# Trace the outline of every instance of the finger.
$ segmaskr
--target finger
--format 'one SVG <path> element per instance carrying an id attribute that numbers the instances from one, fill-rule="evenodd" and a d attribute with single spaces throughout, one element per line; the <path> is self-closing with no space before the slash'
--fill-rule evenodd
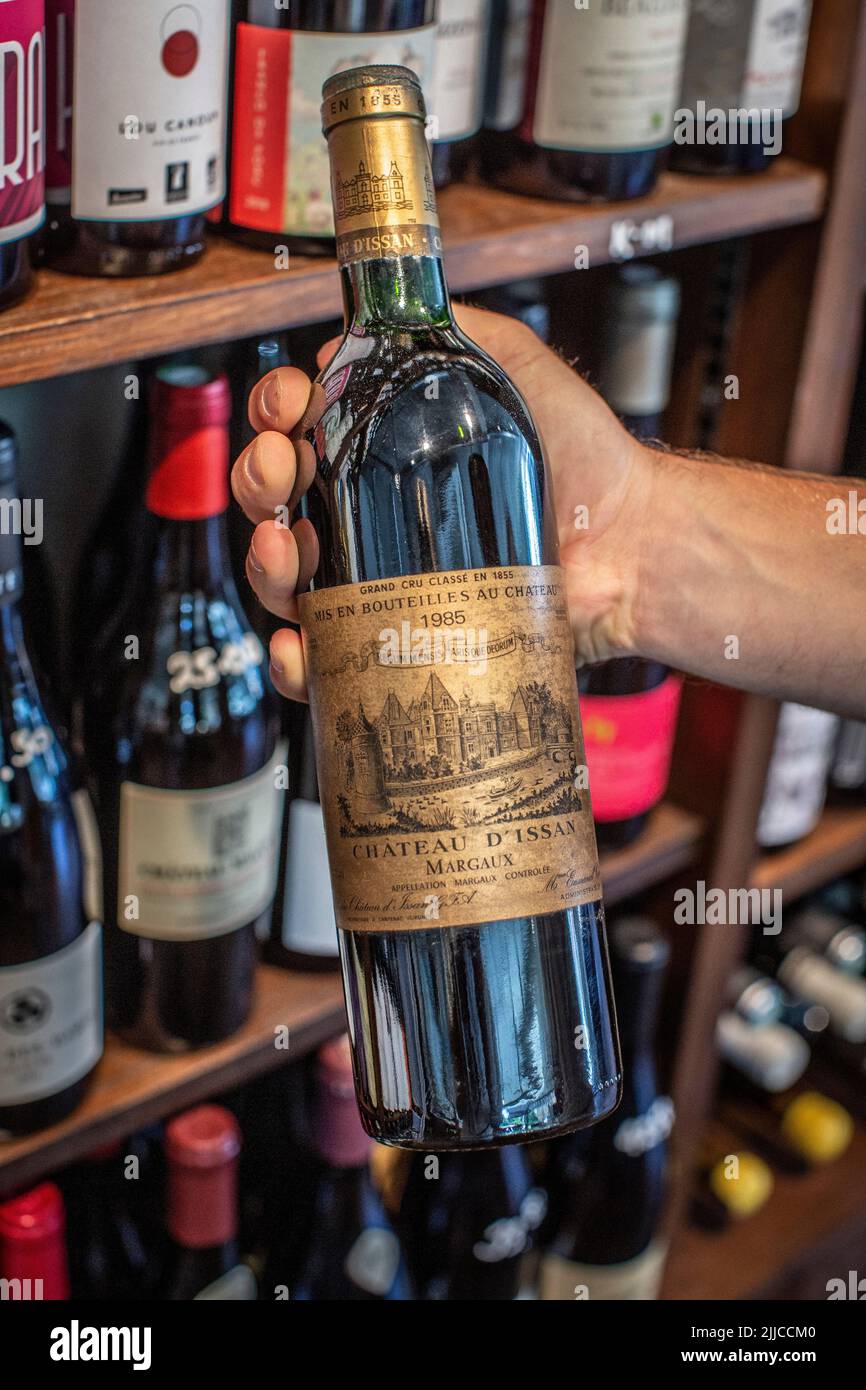
<path id="1" fill-rule="evenodd" d="M 292 629 L 282 629 L 273 635 L 270 648 L 271 658 L 271 678 L 278 691 L 287 698 L 305 704 L 308 698 L 303 650 L 300 634 Z"/>
<path id="2" fill-rule="evenodd" d="M 276 616 L 292 621 L 298 621 L 296 596 L 300 583 L 307 587 L 318 566 L 318 542 L 314 530 L 309 522 L 301 522 L 292 531 L 270 519 L 259 525 L 254 533 L 246 561 L 247 578 L 262 605 Z"/>
<path id="3" fill-rule="evenodd" d="M 286 506 L 288 499 L 299 498 L 311 481 L 310 458 L 312 451 L 309 446 L 295 445 L 282 434 L 267 430 L 256 438 L 236 462 L 232 471 L 232 490 L 237 501 L 249 519 L 257 524 L 275 516 L 277 509 Z M 311 472 L 315 471 L 314 455 Z"/>
<path id="4" fill-rule="evenodd" d="M 269 373 L 258 382 L 250 394 L 249 407 L 249 420 L 252 427 L 257 432 L 273 430 L 288 434 L 295 430 L 304 416 L 310 400 L 312 385 L 306 374 L 296 367 L 281 367 Z"/>
<path id="5" fill-rule="evenodd" d="M 342 341 L 341 337 L 335 337 L 322 345 L 317 354 L 317 363 L 320 370 L 324 370 L 330 363 L 335 355 Z"/>

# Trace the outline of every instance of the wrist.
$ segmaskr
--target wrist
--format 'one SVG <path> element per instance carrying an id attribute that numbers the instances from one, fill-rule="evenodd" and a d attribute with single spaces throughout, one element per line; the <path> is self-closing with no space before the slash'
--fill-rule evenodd
<path id="1" fill-rule="evenodd" d="M 647 445 L 639 445 L 639 454 L 635 461 L 635 473 L 641 505 L 635 560 L 635 594 L 631 624 L 632 654 L 652 659 L 670 661 L 676 642 L 676 633 L 672 626 L 676 618 L 677 604 L 671 592 L 675 551 L 683 559 L 683 550 L 687 547 L 686 518 L 678 516 L 696 463 L 693 459 Z"/>

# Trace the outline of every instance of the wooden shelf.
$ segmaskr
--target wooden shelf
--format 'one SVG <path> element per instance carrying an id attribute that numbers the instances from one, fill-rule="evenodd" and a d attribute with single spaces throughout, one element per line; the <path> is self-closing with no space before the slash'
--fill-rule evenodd
<path id="1" fill-rule="evenodd" d="M 693 862 L 705 831 L 705 825 L 701 818 L 670 803 L 664 803 L 652 815 L 647 830 L 637 843 L 627 849 L 602 857 L 601 866 L 605 902 L 608 908 L 656 885 Z"/>
<path id="2" fill-rule="evenodd" d="M 836 878 L 861 866 L 866 862 L 866 807 L 831 807 L 826 810 L 816 830 L 804 840 L 790 848 L 774 854 L 761 855 L 752 872 L 752 886 L 760 888 L 781 888 L 788 903 Z"/>
<path id="3" fill-rule="evenodd" d="M 0 315 L 0 387 L 322 320 L 341 313 L 340 284 L 332 260 L 294 258 L 291 270 L 276 270 L 272 257 L 215 236 L 208 253 L 197 266 L 163 277 L 117 280 L 79 278 L 43 270 L 30 297 Z M 720 178 L 665 175 L 650 198 L 617 205 L 561 204 L 514 196 L 483 187 L 457 186 L 440 197 L 451 289 L 466 291 L 529 276 L 546 275 L 573 269 L 576 247 L 586 245 L 591 266 L 617 259 L 611 244 L 613 230 L 630 235 L 637 255 L 814 221 L 823 214 L 827 182 L 821 170 L 782 158 L 770 172 L 754 177 Z M 660 242 L 651 224 L 663 216 L 672 220 Z"/>
<path id="4" fill-rule="evenodd" d="M 106 1052 L 89 1095 L 83 1106 L 64 1122 L 38 1134 L 0 1144 L 0 1194 L 31 1184 L 58 1168 L 86 1155 L 101 1145 L 127 1136 L 132 1132 L 182 1108 L 192 1105 L 306 1054 L 344 1026 L 345 1015 L 342 988 L 339 975 L 299 975 L 263 966 L 259 972 L 256 1003 L 251 1019 L 239 1035 L 213 1048 L 176 1057 L 159 1056 L 133 1048 L 114 1038 L 108 1038 Z M 289 1046 L 286 1051 L 275 1047 L 275 1029 L 288 1028 Z"/>
<path id="5" fill-rule="evenodd" d="M 858 1123 L 850 1149 L 835 1162 L 798 1176 L 775 1171 L 775 1188 L 767 1205 L 754 1216 L 714 1234 L 685 1225 L 674 1242 L 666 1269 L 663 1298 L 677 1300 L 731 1300 L 753 1298 L 772 1293 L 774 1282 L 807 1266 L 842 1232 L 855 1237 L 860 1230 L 866 1242 L 866 1200 L 863 1188 L 863 1175 L 866 1170 L 866 1126 Z M 743 1134 L 725 1125 L 721 1151 L 732 1152 L 750 1147 Z M 847 1266 L 835 1272 L 846 1277 Z"/>

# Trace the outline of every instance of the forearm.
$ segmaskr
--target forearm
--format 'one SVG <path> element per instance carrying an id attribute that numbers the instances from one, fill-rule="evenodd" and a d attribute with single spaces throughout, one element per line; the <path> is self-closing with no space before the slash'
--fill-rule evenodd
<path id="1" fill-rule="evenodd" d="M 854 492 L 866 499 L 866 484 L 858 480 L 804 476 L 748 464 L 654 453 L 651 501 L 641 542 L 639 600 L 635 641 L 641 653 L 696 675 L 747 690 L 835 710 L 849 716 L 866 718 L 866 535 L 836 534 L 829 524 L 828 503 Z"/>

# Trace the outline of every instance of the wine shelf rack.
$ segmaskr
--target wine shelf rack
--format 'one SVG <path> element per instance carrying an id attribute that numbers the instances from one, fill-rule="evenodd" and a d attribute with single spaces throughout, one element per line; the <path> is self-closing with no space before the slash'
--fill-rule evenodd
<path id="1" fill-rule="evenodd" d="M 196 266 L 162 277 L 118 280 L 88 279 L 41 270 L 33 294 L 0 315 L 0 387 L 324 320 L 341 313 L 340 283 L 333 260 L 294 257 L 290 269 L 276 269 L 273 257 L 214 235 L 207 255 Z M 651 197 L 624 204 L 591 206 L 540 201 L 478 186 L 457 186 L 442 193 L 441 207 L 449 282 L 455 292 L 476 290 L 511 280 L 573 270 L 578 247 L 585 247 L 590 265 L 816 221 L 824 210 L 828 182 L 822 170 L 784 157 L 770 172 L 756 177 L 720 178 L 665 175 Z"/>
<path id="2" fill-rule="evenodd" d="M 41 1133 L 0 1144 L 0 1195 L 49 1175 L 60 1164 L 66 1164 L 186 1106 L 195 1104 L 302 1056 L 344 1028 L 343 990 L 338 975 L 295 974 L 265 966 L 260 968 L 253 1016 L 243 1030 L 228 1042 L 206 1050 L 175 1057 L 156 1056 L 109 1037 L 104 1058 L 86 1103 L 65 1121 Z M 656 811 L 639 843 L 602 861 L 606 903 L 612 905 L 659 882 L 694 860 L 706 828 L 699 818 L 673 805 L 664 805 Z M 288 1029 L 288 1047 L 276 1047 L 277 1030 Z"/>
<path id="3" fill-rule="evenodd" d="M 763 889 L 781 889 L 787 904 L 834 879 L 861 866 L 866 860 L 866 807 L 831 807 L 826 809 L 819 824 L 810 836 L 790 848 L 773 854 L 762 855 L 754 865 L 751 886 Z"/>

